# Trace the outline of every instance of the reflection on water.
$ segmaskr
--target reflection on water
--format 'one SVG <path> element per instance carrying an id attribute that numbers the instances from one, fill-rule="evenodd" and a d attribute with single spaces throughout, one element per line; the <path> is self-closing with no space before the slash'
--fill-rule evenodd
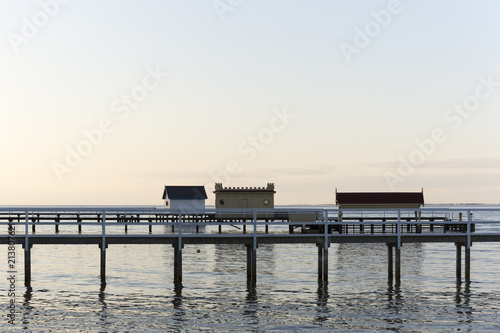
<path id="1" fill-rule="evenodd" d="M 242 272 L 246 274 L 247 256 L 247 250 L 245 245 L 237 244 L 216 244 L 215 246 L 215 268 L 214 272 L 242 274 Z M 260 274 L 269 275 L 274 275 L 275 263 L 274 244 L 263 244 L 259 246 L 257 253 L 258 258 L 257 263 Z"/>

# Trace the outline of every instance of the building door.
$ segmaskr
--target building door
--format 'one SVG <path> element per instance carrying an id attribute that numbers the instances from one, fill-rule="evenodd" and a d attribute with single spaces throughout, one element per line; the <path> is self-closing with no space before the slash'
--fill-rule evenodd
<path id="1" fill-rule="evenodd" d="M 240 204 L 240 208 L 248 208 L 248 199 L 244 198 L 245 199 L 241 199 Z"/>

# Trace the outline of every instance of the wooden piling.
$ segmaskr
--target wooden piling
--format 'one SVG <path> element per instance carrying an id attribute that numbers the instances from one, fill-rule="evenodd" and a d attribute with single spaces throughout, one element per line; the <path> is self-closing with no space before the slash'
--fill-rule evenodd
<path id="1" fill-rule="evenodd" d="M 324 247 L 323 248 L 323 282 L 328 282 L 328 247 L 326 246 Z"/>
<path id="2" fill-rule="evenodd" d="M 180 249 L 179 244 L 173 244 L 174 250 L 174 284 L 177 285 L 182 285 L 182 246 Z"/>
<path id="3" fill-rule="evenodd" d="M 102 244 L 99 244 L 100 254 L 100 272 L 101 286 L 101 290 L 103 290 L 105 288 L 106 284 L 106 253 L 107 243 L 104 247 Z"/>
<path id="4" fill-rule="evenodd" d="M 318 281 L 321 282 L 327 282 L 328 280 L 328 248 L 319 243 L 317 244 L 318 250 Z"/>
<path id="5" fill-rule="evenodd" d="M 30 286 L 31 288 L 31 250 L 32 244 L 28 244 L 28 246 L 24 246 L 25 248 L 24 260 L 25 272 L 25 287 L 29 288 Z"/>
<path id="6" fill-rule="evenodd" d="M 246 245 L 247 249 L 247 282 L 249 286 L 255 287 L 256 285 L 257 271 L 256 273 L 257 267 L 256 251 L 253 246 L 253 244 L 248 244 Z"/>
<path id="7" fill-rule="evenodd" d="M 465 281 L 468 285 L 470 282 L 470 269 L 471 265 L 470 258 L 470 247 L 465 246 Z"/>
<path id="8" fill-rule="evenodd" d="M 462 244 L 460 243 L 455 243 L 456 249 L 456 277 L 457 281 L 461 281 L 461 256 L 462 258 L 461 252 Z"/>
<path id="9" fill-rule="evenodd" d="M 323 265 L 324 258 L 323 257 L 324 252 L 322 247 L 321 244 L 317 244 L 318 252 L 318 282 L 321 282 L 323 279 L 324 274 L 323 271 L 324 268 Z"/>
<path id="10" fill-rule="evenodd" d="M 400 284 L 401 272 L 401 248 L 398 248 L 396 245 L 395 250 L 395 281 L 398 286 Z"/>
<path id="11" fill-rule="evenodd" d="M 392 284 L 394 275 L 394 269 L 393 271 L 394 266 L 393 253 L 393 245 L 391 244 L 386 244 L 388 249 L 388 279 L 390 284 Z"/>

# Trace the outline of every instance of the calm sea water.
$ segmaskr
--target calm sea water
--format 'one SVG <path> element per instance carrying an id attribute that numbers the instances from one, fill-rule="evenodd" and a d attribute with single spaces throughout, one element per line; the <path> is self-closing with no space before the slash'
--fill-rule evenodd
<path id="1" fill-rule="evenodd" d="M 101 293 L 99 283 L 99 250 L 97 246 L 83 245 L 52 245 L 34 246 L 32 252 L 33 290 L 27 291 L 23 284 L 23 248 L 16 246 L 18 271 L 15 292 L 16 317 L 13 325 L 8 323 L 9 288 L 6 246 L 0 247 L 3 268 L 0 275 L 1 330 L 15 332 L 231 332 L 269 332 L 273 331 L 294 332 L 312 331 L 351 332 L 393 331 L 398 332 L 500 332 L 500 244 L 475 243 L 472 249 L 471 284 L 457 283 L 455 276 L 455 245 L 451 244 L 405 244 L 402 249 L 402 280 L 399 288 L 387 283 L 387 250 L 385 244 L 333 244 L 330 249 L 329 285 L 325 288 L 317 284 L 317 248 L 313 245 L 259 245 L 257 288 L 249 291 L 246 282 L 246 251 L 242 245 L 207 245 L 185 246 L 183 254 L 183 289 L 175 290 L 173 283 L 173 253 L 171 245 L 110 245 L 107 254 L 107 288 Z M 500 220 L 500 214 L 482 213 L 481 218 Z"/>

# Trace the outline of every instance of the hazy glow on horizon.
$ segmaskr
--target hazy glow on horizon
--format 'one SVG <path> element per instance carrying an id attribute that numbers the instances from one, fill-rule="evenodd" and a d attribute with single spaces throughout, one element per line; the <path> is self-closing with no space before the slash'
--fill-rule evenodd
<path id="1" fill-rule="evenodd" d="M 0 110 L 2 151 L 0 204 L 160 204 L 164 184 L 204 185 L 211 195 L 215 181 L 231 186 L 263 186 L 270 181 L 276 183 L 276 204 L 334 204 L 334 191 L 418 191 L 424 187 L 426 202 L 500 202 L 500 81 L 500 22 L 497 18 L 500 7 L 498 1 L 436 3 L 431 1 L 271 1 L 112 1 L 42 0 L 17 2 L 2 1 L 0 36 Z M 436 127 L 445 138 L 426 153 L 416 143 L 431 138 Z M 366 45 L 356 47 L 357 29 L 376 28 Z M 479 91 L 478 105 L 470 112 L 450 113 L 456 104 L 471 103 Z M 68 151 L 81 149 L 87 156 L 74 157 L 68 166 Z M 357 48 L 348 61 L 341 46 L 348 44 Z M 88 147 L 89 137 L 99 128 L 103 135 Z M 419 162 L 402 171 L 400 158 Z M 39 26 L 26 37 L 26 21 Z M 387 179 L 388 172 L 400 178 L 391 187 Z M 126 102 L 124 96 L 134 94 L 141 98 Z M 389 18 L 382 16 L 392 8 L 398 8 Z M 14 34 L 24 39 L 15 46 Z M 490 86 L 480 85 L 490 78 Z"/>

